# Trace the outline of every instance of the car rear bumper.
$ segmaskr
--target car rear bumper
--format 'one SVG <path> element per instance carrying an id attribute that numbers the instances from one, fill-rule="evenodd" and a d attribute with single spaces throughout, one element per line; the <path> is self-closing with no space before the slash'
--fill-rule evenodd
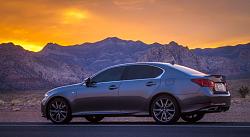
<path id="1" fill-rule="evenodd" d="M 211 113 L 218 112 L 223 112 L 229 110 L 231 103 L 231 97 L 230 95 L 226 96 L 228 95 L 223 96 L 223 95 L 221 96 L 213 96 L 209 97 L 210 99 L 210 101 L 209 102 L 204 104 L 205 106 L 197 111 L 201 112 Z"/>
<path id="2" fill-rule="evenodd" d="M 181 96 L 181 109 L 183 113 L 196 112 L 212 113 L 219 112 L 223 112 L 229 110 L 231 103 L 231 95 L 229 94 L 219 94 L 221 95 L 204 96 L 206 95 L 202 96 L 198 95 L 194 98 L 195 97 L 186 96 L 188 95 Z"/>
<path id="3" fill-rule="evenodd" d="M 213 106 L 211 106 L 205 107 L 197 111 L 200 112 L 211 113 L 220 112 L 224 112 L 228 110 L 229 110 L 230 106 L 220 105 L 215 106 L 217 105 Z"/>

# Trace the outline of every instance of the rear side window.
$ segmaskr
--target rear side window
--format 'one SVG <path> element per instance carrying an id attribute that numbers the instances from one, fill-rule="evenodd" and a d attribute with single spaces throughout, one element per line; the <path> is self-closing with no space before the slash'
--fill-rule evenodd
<path id="1" fill-rule="evenodd" d="M 97 83 L 100 82 L 117 81 L 121 80 L 122 75 L 125 67 L 114 67 L 116 68 L 111 68 L 104 71 L 98 74 L 92 78 L 92 81 L 97 82 Z"/>
<path id="2" fill-rule="evenodd" d="M 145 65 L 134 65 L 126 67 L 123 77 L 124 80 L 142 79 L 150 78 L 154 78 L 157 77 L 163 73 L 163 70 L 157 67 Z"/>

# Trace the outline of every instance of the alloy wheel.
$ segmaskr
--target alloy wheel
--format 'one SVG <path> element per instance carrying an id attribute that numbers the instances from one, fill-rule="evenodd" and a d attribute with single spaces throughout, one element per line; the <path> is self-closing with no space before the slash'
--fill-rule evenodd
<path id="1" fill-rule="evenodd" d="M 64 99 L 56 98 L 58 99 L 54 99 L 49 105 L 48 112 L 49 116 L 52 121 L 52 122 L 57 123 L 63 123 L 67 121 L 69 117 L 69 107 L 65 100 Z"/>
<path id="2" fill-rule="evenodd" d="M 179 119 L 180 115 L 180 110 L 175 99 L 169 96 L 161 96 L 157 98 L 153 101 L 153 102 L 151 110 L 153 117 L 157 122 L 162 123 L 168 123 L 175 122 Z"/>

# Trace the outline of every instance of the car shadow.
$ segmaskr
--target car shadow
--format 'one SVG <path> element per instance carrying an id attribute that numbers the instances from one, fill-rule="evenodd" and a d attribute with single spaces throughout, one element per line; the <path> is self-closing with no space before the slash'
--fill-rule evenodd
<path id="1" fill-rule="evenodd" d="M 235 125 L 233 126 L 238 125 L 250 125 L 250 122 L 198 122 L 194 123 L 182 122 L 178 122 L 170 124 L 161 124 L 154 122 L 131 122 L 125 121 L 127 122 L 122 122 L 118 121 L 120 122 L 101 122 L 97 123 L 83 122 L 72 122 L 68 124 L 71 125 L 177 125 L 175 126 L 182 125 L 218 125 L 216 126 L 220 125 L 224 125 L 222 126 L 226 125 L 230 126 Z"/>
<path id="2" fill-rule="evenodd" d="M 125 125 L 123 126 L 130 125 L 135 125 L 133 126 L 140 125 L 172 125 L 176 126 L 191 125 L 200 125 L 219 126 L 249 126 L 250 124 L 250 122 L 199 122 L 193 123 L 183 122 L 179 122 L 171 124 L 159 124 L 155 122 L 151 121 L 147 122 L 141 121 L 143 122 L 124 121 L 126 122 L 121 121 L 113 122 L 104 121 L 104 122 L 95 123 L 85 122 L 71 122 L 67 124 L 54 124 L 51 122 L 0 122 L 0 125 L 37 125 L 35 126 L 40 125 L 97 125 L 95 126 L 101 125 L 105 125 L 109 126 L 116 125 Z"/>

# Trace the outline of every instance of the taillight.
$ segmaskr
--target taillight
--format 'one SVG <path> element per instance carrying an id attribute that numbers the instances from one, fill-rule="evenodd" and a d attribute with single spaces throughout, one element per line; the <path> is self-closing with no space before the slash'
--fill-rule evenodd
<path id="1" fill-rule="evenodd" d="M 214 88 L 215 86 L 214 82 L 208 79 L 191 79 L 191 81 L 203 87 L 207 87 Z"/>
<path id="2" fill-rule="evenodd" d="M 225 81 L 224 84 L 227 90 L 229 89 L 229 87 L 227 83 Z"/>

